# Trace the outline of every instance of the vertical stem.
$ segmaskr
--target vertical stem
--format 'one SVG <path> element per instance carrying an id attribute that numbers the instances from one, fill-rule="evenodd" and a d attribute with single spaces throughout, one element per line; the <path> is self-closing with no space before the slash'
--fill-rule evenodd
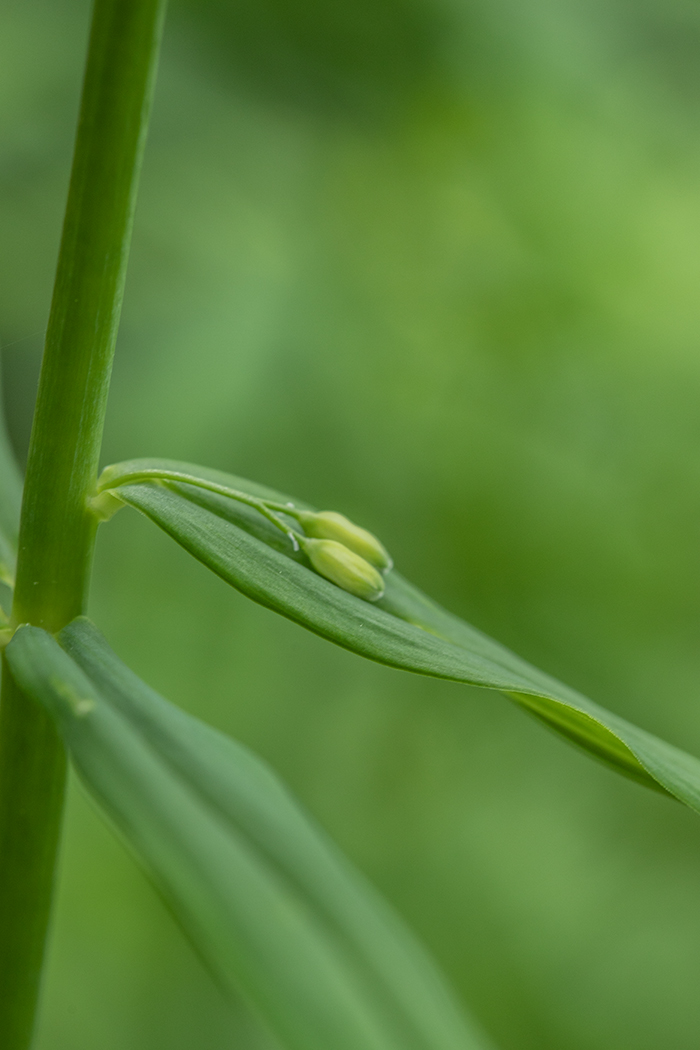
<path id="1" fill-rule="evenodd" d="M 29 453 L 21 521 L 13 619 L 56 631 L 85 609 L 96 526 L 85 502 L 95 484 L 113 353 L 121 305 L 138 178 L 150 105 L 165 0 L 95 0 L 73 167 Z M 48 921 L 63 799 L 66 756 L 50 719 L 18 689 L 4 665 L 0 711 L 0 1046 L 5 1050 L 26 1050 L 31 1042 Z"/>

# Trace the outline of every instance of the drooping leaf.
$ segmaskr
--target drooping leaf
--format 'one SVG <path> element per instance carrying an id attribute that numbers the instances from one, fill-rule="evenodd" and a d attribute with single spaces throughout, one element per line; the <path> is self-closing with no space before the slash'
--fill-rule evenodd
<path id="1" fill-rule="evenodd" d="M 20 627 L 6 651 L 11 671 L 24 690 L 54 715 L 80 776 L 150 874 L 203 958 L 224 987 L 242 989 L 286 1046 L 300 1050 L 487 1050 L 490 1043 L 465 1021 L 436 967 L 399 919 L 302 811 L 273 773 L 248 750 L 165 701 L 121 663 L 92 624 L 81 617 L 66 628 L 57 641 L 39 628 Z"/>
<path id="2" fill-rule="evenodd" d="M 11 448 L 5 425 L 1 381 L 0 382 L 0 580 L 12 586 L 14 582 L 19 521 L 22 492 L 22 478 Z"/>
<path id="3" fill-rule="evenodd" d="M 286 504 L 291 497 L 221 472 L 167 460 L 137 460 L 109 468 L 109 483 L 124 501 L 141 511 L 208 567 L 246 595 L 340 645 L 369 658 L 403 669 L 499 690 L 569 740 L 629 777 L 674 796 L 700 812 L 700 761 L 621 718 L 534 667 L 460 619 L 443 610 L 394 571 L 388 573 L 385 598 L 370 604 L 341 590 L 311 570 L 302 553 L 294 552 L 287 538 L 250 506 L 184 482 L 127 481 L 140 472 L 163 470 L 192 476 Z M 296 499 L 295 507 L 309 507 Z"/>

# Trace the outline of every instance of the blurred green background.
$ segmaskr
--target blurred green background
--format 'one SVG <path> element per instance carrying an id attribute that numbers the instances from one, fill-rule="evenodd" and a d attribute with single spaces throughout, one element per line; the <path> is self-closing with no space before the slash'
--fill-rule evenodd
<path id="1" fill-rule="evenodd" d="M 185 459 L 233 471 L 350 515 L 385 539 L 401 571 L 448 607 L 589 696 L 700 755 L 700 4 L 690 0 L 172 0 L 146 159 L 104 448 L 105 462 L 146 455 Z M 374 666 L 307 633 L 233 592 L 132 511 L 123 511 L 100 536 L 91 612 L 121 657 L 165 695 L 244 741 L 273 764 L 308 807 L 422 936 L 501 1050 L 698 1050 L 700 1035 L 700 823 L 690 812 L 611 773 L 558 740 L 499 696 Z M 275 1045 L 241 1005 L 231 1014 L 136 866 L 72 784 L 38 1050 L 268 1050 Z M 0 327 L 7 412 L 19 456 L 25 452 L 68 175 L 88 19 L 85 0 L 6 0 L 0 11 Z"/>

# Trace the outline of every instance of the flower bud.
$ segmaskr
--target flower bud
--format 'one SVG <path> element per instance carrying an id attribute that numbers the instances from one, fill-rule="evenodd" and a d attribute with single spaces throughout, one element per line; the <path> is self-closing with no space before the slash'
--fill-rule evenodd
<path id="1" fill-rule="evenodd" d="M 317 572 L 341 588 L 356 596 L 368 601 L 377 601 L 384 593 L 384 580 L 378 571 L 367 561 L 341 543 L 331 539 L 312 539 L 302 542 L 303 549 Z"/>
<path id="2" fill-rule="evenodd" d="M 387 572 L 393 565 L 392 559 L 382 544 L 372 533 L 356 525 L 343 515 L 332 511 L 315 512 L 299 511 L 296 515 L 305 532 L 309 536 L 321 539 L 334 540 L 342 544 L 382 571 Z"/>

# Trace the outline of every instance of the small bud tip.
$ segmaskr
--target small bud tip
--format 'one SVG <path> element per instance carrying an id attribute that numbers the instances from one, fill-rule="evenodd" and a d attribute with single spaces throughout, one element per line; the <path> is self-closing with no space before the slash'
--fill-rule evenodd
<path id="1" fill-rule="evenodd" d="M 298 513 L 298 519 L 306 534 L 311 537 L 337 541 L 364 559 L 382 572 L 388 572 L 393 566 L 392 560 L 382 543 L 369 531 L 356 525 L 345 516 L 333 511 L 312 512 L 306 511 Z"/>
<path id="2" fill-rule="evenodd" d="M 380 573 L 365 559 L 336 540 L 311 538 L 303 542 L 303 548 L 313 567 L 318 573 L 349 593 L 368 601 L 376 601 L 384 595 L 384 581 Z"/>

